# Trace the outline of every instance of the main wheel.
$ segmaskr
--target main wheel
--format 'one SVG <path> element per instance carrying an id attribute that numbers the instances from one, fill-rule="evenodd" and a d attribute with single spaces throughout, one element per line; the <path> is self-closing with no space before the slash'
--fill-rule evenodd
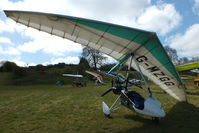
<path id="1" fill-rule="evenodd" d="M 104 114 L 107 118 L 112 119 L 112 116 L 109 114 L 110 115 Z"/>

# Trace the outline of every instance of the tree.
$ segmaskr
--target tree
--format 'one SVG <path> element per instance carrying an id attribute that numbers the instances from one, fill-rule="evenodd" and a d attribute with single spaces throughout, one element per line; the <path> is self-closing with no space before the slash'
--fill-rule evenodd
<path id="1" fill-rule="evenodd" d="M 103 61 L 105 61 L 107 57 L 106 57 L 101 53 L 98 51 L 88 47 L 84 47 L 83 49 L 82 56 L 84 58 L 88 61 L 89 65 L 95 69 L 95 70 L 100 67 L 103 63 Z"/>
<path id="2" fill-rule="evenodd" d="M 0 61 L 0 72 L 3 72 L 3 64 L 6 62 L 4 61 Z"/>
<path id="3" fill-rule="evenodd" d="M 195 56 L 197 57 L 192 57 L 191 61 L 194 62 L 198 62 L 199 60 L 199 56 Z"/>
<path id="4" fill-rule="evenodd" d="M 190 61 L 187 57 L 183 57 L 178 60 L 178 65 L 183 64 L 189 63 Z"/>
<path id="5" fill-rule="evenodd" d="M 174 64 L 175 65 L 179 64 L 178 63 L 178 57 L 176 49 L 174 49 L 170 47 L 168 45 L 164 47 L 164 48 L 171 60 Z"/>
<path id="6" fill-rule="evenodd" d="M 77 72 L 79 72 L 81 74 L 85 72 L 85 70 L 91 69 L 90 68 L 88 61 L 84 58 L 82 57 L 81 56 L 79 64 L 77 66 Z"/>
<path id="7" fill-rule="evenodd" d="M 54 66 L 59 68 L 63 68 L 67 65 L 64 63 L 57 63 L 59 64 L 55 64 Z"/>
<path id="8" fill-rule="evenodd" d="M 3 72 L 14 72 L 18 66 L 13 62 L 6 61 L 3 65 L 2 68 L 3 66 Z"/>
<path id="9" fill-rule="evenodd" d="M 17 67 L 14 71 L 14 74 L 17 76 L 22 77 L 26 75 L 27 73 L 25 68 L 21 67 Z"/>
<path id="10" fill-rule="evenodd" d="M 41 64 L 38 64 L 36 67 L 36 71 L 40 71 L 41 72 L 45 71 L 46 67 Z"/>
<path id="11" fill-rule="evenodd" d="M 81 57 L 80 59 L 79 66 L 87 68 L 89 68 L 89 64 L 87 60 L 85 58 Z"/>

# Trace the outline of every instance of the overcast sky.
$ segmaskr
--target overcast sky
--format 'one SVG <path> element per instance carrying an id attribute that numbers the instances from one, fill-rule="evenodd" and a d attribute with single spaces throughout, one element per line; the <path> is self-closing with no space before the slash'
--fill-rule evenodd
<path id="1" fill-rule="evenodd" d="M 55 64 L 61 62 L 78 64 L 82 50 L 82 46 L 62 38 L 57 37 L 49 34 L 32 29 L 16 23 L 12 20 L 6 17 L 3 10 L 19 10 L 43 12 L 67 15 L 80 17 L 98 20 L 132 27 L 155 32 L 157 33 L 163 45 L 168 45 L 177 50 L 180 57 L 190 57 L 199 56 L 199 0 L 126 0 L 56 0 L 0 0 L 0 61 L 5 61 L 7 60 L 15 62 L 21 66 L 43 64 Z"/>

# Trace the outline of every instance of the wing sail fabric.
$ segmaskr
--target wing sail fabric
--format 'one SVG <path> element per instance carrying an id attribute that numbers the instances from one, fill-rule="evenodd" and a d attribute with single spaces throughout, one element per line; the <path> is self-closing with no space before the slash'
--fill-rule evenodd
<path id="1" fill-rule="evenodd" d="M 127 27 L 86 19 L 79 18 L 75 17 L 51 14 L 41 13 L 36 12 L 14 11 L 5 11 L 5 14 L 12 19 L 17 22 L 25 25 L 48 33 L 54 35 L 64 38 L 68 39 L 77 43 L 93 48 L 118 60 L 122 59 L 127 53 L 133 52 L 135 61 L 139 63 L 144 75 L 157 84 L 165 91 L 176 99 L 180 101 L 186 101 L 186 94 L 184 90 L 185 88 L 181 80 L 172 63 L 164 50 L 160 41 L 155 33 Z M 137 70 L 135 63 L 132 63 L 132 67 L 133 67 Z M 127 60 L 127 65 L 130 60 Z"/>

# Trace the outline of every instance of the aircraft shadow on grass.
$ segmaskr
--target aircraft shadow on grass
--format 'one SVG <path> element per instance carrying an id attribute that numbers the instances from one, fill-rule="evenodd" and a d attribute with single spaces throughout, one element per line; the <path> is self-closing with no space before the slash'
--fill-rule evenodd
<path id="1" fill-rule="evenodd" d="M 166 133 L 171 132 L 189 133 L 188 132 L 194 133 L 198 133 L 199 129 L 199 108 L 193 105 L 194 104 L 184 103 L 177 103 L 177 104 L 173 106 L 173 108 L 166 114 L 165 118 L 161 119 L 159 123 L 153 123 L 151 120 L 151 119 L 144 118 L 140 116 L 136 115 L 129 115 L 123 116 L 127 119 L 131 119 L 131 120 L 140 122 L 144 124 L 144 125 L 138 128 L 131 128 L 125 131 L 120 131 L 117 133 L 123 133 L 123 132 L 127 133 L 131 133 L 135 132 L 138 133 L 142 132 L 153 133 L 159 132 L 157 133 L 164 132 Z"/>

